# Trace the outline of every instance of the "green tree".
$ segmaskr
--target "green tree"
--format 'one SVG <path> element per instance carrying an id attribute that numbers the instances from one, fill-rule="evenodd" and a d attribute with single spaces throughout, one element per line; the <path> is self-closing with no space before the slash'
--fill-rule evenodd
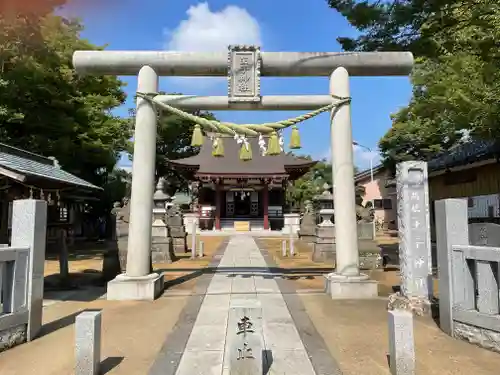
<path id="1" fill-rule="evenodd" d="M 427 56 L 432 55 L 436 52 L 430 40 L 434 33 L 439 32 L 442 27 L 447 27 L 451 22 L 444 17 L 442 12 L 443 8 L 450 4 L 458 2 L 451 0 L 399 0 L 370 2 L 363 0 L 327 0 L 329 6 L 343 15 L 352 26 L 361 33 L 357 38 L 343 37 L 338 37 L 337 40 L 345 51 L 411 51 L 417 56 Z M 422 28 L 431 18 L 441 20 L 441 24 L 432 23 L 432 27 Z"/>
<path id="2" fill-rule="evenodd" d="M 407 50 L 414 53 L 417 63 L 412 75 L 413 95 L 409 105 L 392 116 L 393 126 L 381 140 L 379 145 L 386 163 L 391 167 L 398 161 L 417 158 L 425 160 L 454 145 L 461 137 L 460 131 L 467 130 L 473 137 L 486 138 L 496 138 L 499 134 L 498 115 L 500 111 L 499 57 L 498 42 L 500 38 L 500 4 L 486 0 L 461 1 L 457 0 L 412 0 L 368 3 L 363 1 L 345 0 L 329 0 L 330 6 L 340 11 L 361 34 L 358 38 L 338 38 L 345 50 L 364 51 L 384 50 L 401 51 Z"/>
<path id="3" fill-rule="evenodd" d="M 191 147 L 191 139 L 195 124 L 176 115 L 172 114 L 167 111 L 163 111 L 158 114 L 156 153 L 156 178 L 165 177 L 167 181 L 167 189 L 169 194 L 172 195 L 179 191 L 187 191 L 190 173 L 177 170 L 169 167 L 168 161 L 189 157 L 195 155 L 199 152 L 199 147 Z M 191 114 L 212 120 L 217 120 L 211 112 L 195 111 Z M 135 120 L 135 108 L 129 110 L 131 125 Z M 129 145 L 129 153 L 131 160 L 133 157 L 133 145 Z M 180 95 L 177 93 L 171 95 Z M 162 92 L 159 94 L 166 94 Z"/>
<path id="4" fill-rule="evenodd" d="M 132 176 L 129 172 L 123 169 L 119 168 L 115 168 L 108 176 L 106 183 L 104 186 L 104 192 L 106 196 L 106 201 L 111 202 L 117 202 L 121 201 L 125 197 L 130 197 Z"/>
<path id="5" fill-rule="evenodd" d="M 312 200 L 317 195 L 322 193 L 325 183 L 329 185 L 331 189 L 333 185 L 332 170 L 332 164 L 324 158 L 315 164 L 306 174 L 289 184 L 286 193 L 286 198 L 287 204 L 291 207 L 303 209 L 305 200 Z M 312 157 L 307 155 L 298 157 L 307 160 L 313 160 Z M 356 175 L 358 168 L 354 167 L 354 172 Z M 291 151 L 290 154 L 294 154 Z"/>
<path id="6" fill-rule="evenodd" d="M 124 103 L 123 83 L 115 77 L 91 76 L 78 76 L 72 68 L 72 55 L 75 50 L 92 50 L 101 49 L 78 37 L 82 27 L 79 22 L 52 15 L 41 17 L 20 15 L 16 18 L 0 18 L 0 27 L 5 31 L 0 38 L 0 58 L 2 62 L 0 81 L 0 135 L 4 142 L 44 155 L 56 157 L 64 168 L 98 185 L 103 185 L 116 163 L 120 152 L 126 149 L 131 134 L 129 122 L 111 114 L 112 109 Z"/>
<path id="7" fill-rule="evenodd" d="M 332 166 L 324 159 L 317 162 L 305 175 L 290 183 L 286 191 L 286 198 L 287 204 L 291 207 L 302 209 L 304 208 L 304 204 L 306 200 L 312 200 L 314 196 L 322 192 L 322 187 L 326 181 L 330 186 L 332 183 Z M 308 156 L 300 156 L 300 158 L 307 160 L 312 160 L 312 157 Z"/>

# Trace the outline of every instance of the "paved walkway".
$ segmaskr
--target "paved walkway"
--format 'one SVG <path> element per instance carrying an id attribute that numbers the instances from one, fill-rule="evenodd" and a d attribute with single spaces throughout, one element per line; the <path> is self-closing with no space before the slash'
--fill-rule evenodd
<path id="1" fill-rule="evenodd" d="M 229 374 L 229 363 L 230 353 L 224 352 L 227 334 L 231 327 L 228 323 L 230 308 L 238 306 L 261 305 L 263 317 L 263 340 L 265 353 L 264 364 L 265 374 L 316 375 L 314 368 L 320 368 L 325 365 L 326 346 L 320 350 L 322 357 L 318 363 L 313 364 L 314 360 L 304 345 L 294 319 L 277 282 L 270 273 L 266 260 L 251 236 L 232 236 L 226 250 L 208 286 L 178 366 L 175 366 L 175 359 L 161 354 L 149 374 L 202 375 L 222 375 Z M 338 370 L 331 358 L 326 358 L 326 362 L 333 368 L 319 372 L 323 375 L 336 374 Z M 316 339 L 322 340 L 311 324 L 308 331 L 303 333 Z M 174 350 L 167 343 L 161 351 Z M 175 340 L 175 334 L 166 341 Z M 180 325 L 177 330 L 181 332 L 184 328 Z M 299 305 L 298 309 L 304 310 Z M 300 320 L 304 320 L 301 315 Z"/>

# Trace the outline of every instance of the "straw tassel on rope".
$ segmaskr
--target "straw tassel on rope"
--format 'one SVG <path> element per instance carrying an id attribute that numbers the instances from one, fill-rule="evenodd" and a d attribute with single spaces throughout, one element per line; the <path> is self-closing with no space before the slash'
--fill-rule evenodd
<path id="1" fill-rule="evenodd" d="M 240 149 L 239 158 L 244 161 L 247 161 L 252 160 L 252 152 L 251 145 L 247 142 L 243 142 Z"/>
<path id="2" fill-rule="evenodd" d="M 269 138 L 268 143 L 267 150 L 266 154 L 272 156 L 279 155 L 281 152 L 281 150 L 279 142 L 278 135 L 276 132 L 272 132 L 270 137 Z"/>
<path id="3" fill-rule="evenodd" d="M 218 136 L 214 139 L 212 147 L 212 156 L 217 157 L 223 157 L 224 155 L 224 146 L 222 137 Z"/>
<path id="4" fill-rule="evenodd" d="M 239 158 L 244 161 L 247 161 L 252 159 L 252 153 L 251 146 L 246 137 L 242 135 L 235 134 L 234 137 L 237 143 L 241 145 L 240 151 L 239 154 Z"/>
<path id="5" fill-rule="evenodd" d="M 297 126 L 293 124 L 292 128 L 290 141 L 289 148 L 292 149 L 300 149 L 301 147 L 301 143 L 299 131 Z"/>
<path id="6" fill-rule="evenodd" d="M 191 146 L 194 147 L 201 147 L 203 144 L 203 134 L 201 128 L 202 127 L 198 124 L 197 123 L 194 127 L 193 133 L 192 135 Z"/>

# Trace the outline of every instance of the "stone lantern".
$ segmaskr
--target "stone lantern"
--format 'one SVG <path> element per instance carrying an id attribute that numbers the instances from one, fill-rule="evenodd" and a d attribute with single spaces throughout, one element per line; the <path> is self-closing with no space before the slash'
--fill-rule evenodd
<path id="1" fill-rule="evenodd" d="M 167 203 L 171 203 L 172 199 L 169 194 L 165 192 L 166 185 L 164 177 L 160 177 L 156 186 L 155 191 L 153 197 L 154 206 L 153 208 L 154 220 L 160 219 L 161 216 L 166 214 L 166 209 Z"/>
<path id="2" fill-rule="evenodd" d="M 335 261 L 336 253 L 336 242 L 334 210 L 334 198 L 329 185 L 325 183 L 323 186 L 323 192 L 313 197 L 320 207 L 319 214 L 321 221 L 316 227 L 315 235 L 314 248 L 312 257 L 314 262 L 331 262 Z M 379 268 L 381 264 L 380 248 L 375 241 L 373 237 L 364 236 L 364 232 L 372 233 L 371 230 L 363 230 L 363 226 L 372 225 L 365 223 L 358 223 L 357 228 L 359 260 L 360 267 L 363 269 L 372 269 Z"/>
<path id="3" fill-rule="evenodd" d="M 152 263 L 170 263 L 174 260 L 175 256 L 173 249 L 172 239 L 170 233 L 167 223 L 166 217 L 167 211 L 166 207 L 168 203 L 170 203 L 172 199 L 165 191 L 165 180 L 162 176 L 158 181 L 155 192 L 153 196 L 153 213 L 152 236 L 152 246 L 151 253 Z"/>
<path id="4" fill-rule="evenodd" d="M 312 259 L 316 262 L 329 262 L 335 260 L 335 230 L 334 219 L 332 220 L 334 213 L 334 197 L 330 190 L 331 188 L 329 184 L 325 183 L 323 186 L 323 192 L 315 196 L 314 199 L 317 203 L 319 207 L 319 216 L 321 220 L 319 224 L 316 226 L 315 235 L 315 239 L 313 245 L 313 252 Z"/>
<path id="5" fill-rule="evenodd" d="M 319 205 L 319 214 L 321 221 L 318 225 L 322 227 L 333 227 L 334 223 L 334 199 L 333 195 L 330 190 L 331 188 L 329 184 L 325 183 L 323 186 L 323 192 L 320 194 L 315 196 L 314 199 Z"/>

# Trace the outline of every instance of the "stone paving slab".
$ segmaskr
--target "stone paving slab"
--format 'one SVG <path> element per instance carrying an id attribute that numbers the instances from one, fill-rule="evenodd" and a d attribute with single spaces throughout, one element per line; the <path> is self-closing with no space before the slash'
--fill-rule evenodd
<path id="1" fill-rule="evenodd" d="M 190 297 L 180 315 L 180 317 L 172 331 L 167 337 L 157 355 L 156 359 L 151 367 L 149 371 L 149 375 L 174 375 L 178 372 L 188 375 L 183 371 L 192 371 L 188 369 L 184 370 L 188 364 L 193 363 L 195 370 L 189 373 L 193 375 L 202 375 L 204 370 L 207 369 L 207 374 L 220 374 L 220 372 L 210 372 L 212 368 L 218 368 L 220 365 L 218 358 L 223 356 L 223 352 L 217 353 L 216 351 L 190 352 L 185 352 L 189 339 L 198 318 L 200 309 L 205 316 L 209 306 L 213 311 L 220 307 L 224 310 L 224 305 L 220 306 L 216 302 L 217 297 L 227 300 L 226 296 L 205 296 L 214 274 L 208 273 L 202 275 L 198 281 L 195 290 L 195 294 Z M 219 246 L 210 264 L 210 267 L 217 267 L 221 260 L 229 240 L 225 239 Z M 206 297 L 207 299 L 207 310 L 202 310 Z"/>
<path id="2" fill-rule="evenodd" d="M 176 373 L 178 375 L 220 375 L 224 353 L 221 349 L 220 351 L 205 351 L 187 352 L 182 356 L 179 367 Z"/>
<path id="3" fill-rule="evenodd" d="M 150 375 L 162 374 L 195 375 L 229 374 L 230 356 L 237 354 L 230 353 L 231 347 L 228 343 L 233 334 L 231 330 L 236 328 L 235 318 L 229 318 L 229 310 L 234 307 L 261 307 L 263 312 L 262 335 L 263 359 L 268 370 L 266 374 L 315 375 L 314 370 L 280 289 L 274 277 L 268 277 L 269 268 L 260 250 L 251 236 L 232 236 L 219 263 L 217 271 L 206 288 L 202 303 L 197 310 L 197 317 L 192 327 L 178 366 L 162 361 L 165 366 L 175 367 L 175 372 L 171 370 L 160 372 L 160 367 L 156 366 L 158 372 L 150 372 Z"/>
<path id="4" fill-rule="evenodd" d="M 292 319 L 312 365 L 316 374 L 321 375 L 342 375 L 338 362 L 333 358 L 329 348 L 308 315 L 293 282 L 276 276 L 275 280 L 281 292 L 282 299 L 276 298 L 278 295 L 260 295 L 259 297 L 263 302 L 263 306 L 269 306 L 269 309 L 264 308 L 264 314 L 270 315 L 266 321 L 274 321 L 278 323 L 280 319 Z M 257 244 L 268 266 L 275 269 L 277 266 L 273 258 L 267 251 L 263 241 L 256 239 Z M 285 314 L 283 309 L 286 309 L 290 314 Z M 321 297 L 325 297 L 325 293 L 321 293 Z M 330 321 L 330 326 L 335 325 Z M 290 373 L 294 374 L 292 369 Z"/>
<path id="5" fill-rule="evenodd" d="M 196 294 L 190 298 L 197 298 L 186 313 L 190 318 L 178 324 L 180 326 L 167 339 L 149 375 L 229 375 L 229 365 L 231 356 L 238 353 L 231 353 L 230 341 L 237 324 L 234 318 L 230 318 L 230 309 L 234 307 L 258 307 L 262 309 L 262 330 L 263 364 L 266 375 L 333 375 L 339 374 L 334 361 L 329 362 L 324 360 L 329 355 L 320 344 L 312 345 L 312 349 L 319 352 L 319 357 L 311 352 L 311 347 L 305 346 L 304 342 L 313 341 L 321 338 L 317 332 L 309 328 L 306 333 L 309 337 L 304 337 L 304 325 L 297 326 L 296 314 L 305 309 L 283 294 L 284 289 L 295 295 L 295 290 L 285 287 L 282 279 L 276 277 L 278 271 L 252 237 L 243 235 L 231 236 L 222 256 L 215 257 L 213 267 L 217 267 L 216 272 L 205 278 L 204 284 L 196 288 Z M 181 344 L 170 343 L 174 339 L 178 340 Z M 333 368 L 327 368 L 329 364 L 333 364 Z"/>

